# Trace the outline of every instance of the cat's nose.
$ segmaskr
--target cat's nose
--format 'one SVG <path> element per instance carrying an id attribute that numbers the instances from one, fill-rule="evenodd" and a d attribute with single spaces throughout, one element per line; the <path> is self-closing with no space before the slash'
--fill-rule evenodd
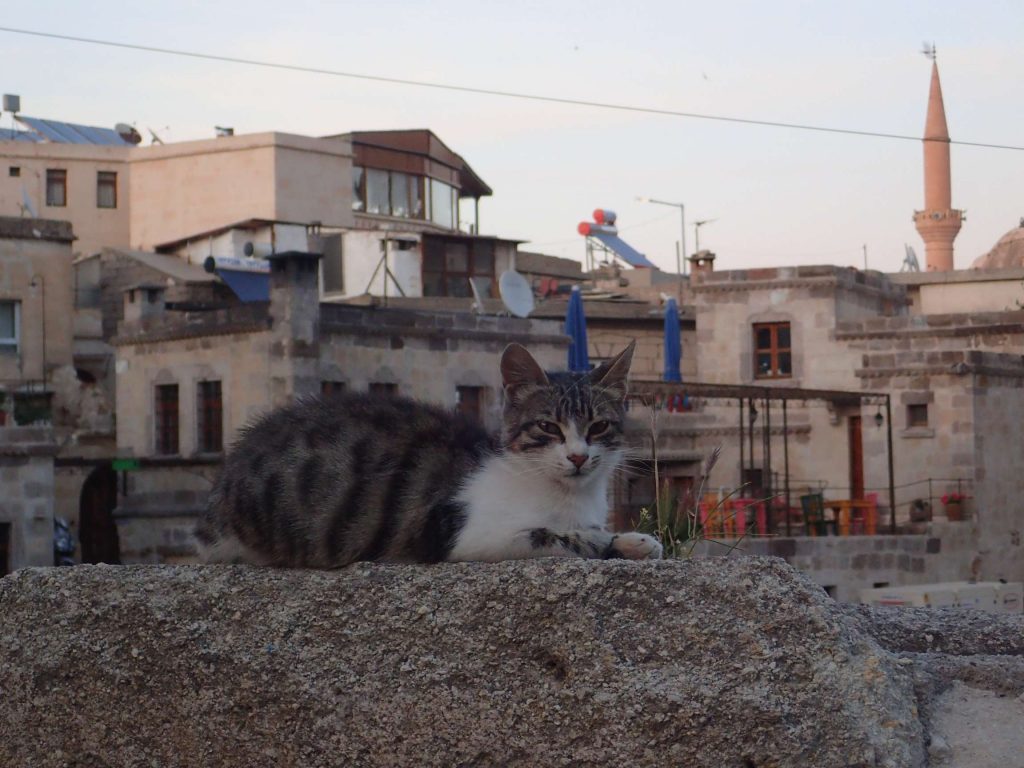
<path id="1" fill-rule="evenodd" d="M 577 454 L 572 454 L 567 457 L 578 469 L 582 467 L 589 457 L 587 455 Z"/>

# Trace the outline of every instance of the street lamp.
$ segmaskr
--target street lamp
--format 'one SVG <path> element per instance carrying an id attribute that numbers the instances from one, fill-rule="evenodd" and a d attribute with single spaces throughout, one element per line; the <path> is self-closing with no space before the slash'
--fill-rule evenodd
<path id="1" fill-rule="evenodd" d="M 677 273 L 681 275 L 685 274 L 685 204 L 669 202 L 639 196 L 635 199 L 640 202 L 665 205 L 679 208 L 681 215 L 681 231 L 680 250 L 677 254 Z"/>

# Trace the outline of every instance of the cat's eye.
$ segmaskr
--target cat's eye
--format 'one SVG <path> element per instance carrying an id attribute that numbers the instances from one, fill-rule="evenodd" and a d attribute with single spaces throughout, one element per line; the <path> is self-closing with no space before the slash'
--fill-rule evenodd
<path id="1" fill-rule="evenodd" d="M 551 421 L 536 421 L 536 425 L 540 430 L 548 434 L 556 436 L 561 436 L 562 432 L 559 426 Z"/>
<path id="2" fill-rule="evenodd" d="M 609 422 L 605 420 L 602 420 L 592 423 L 588 430 L 588 437 L 595 437 L 607 431 L 610 426 Z"/>

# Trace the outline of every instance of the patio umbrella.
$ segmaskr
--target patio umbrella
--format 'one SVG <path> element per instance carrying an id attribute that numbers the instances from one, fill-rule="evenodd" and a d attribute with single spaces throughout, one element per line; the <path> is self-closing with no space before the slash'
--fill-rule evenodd
<path id="1" fill-rule="evenodd" d="M 590 368 L 587 345 L 586 322 L 579 286 L 573 286 L 568 303 L 565 326 L 565 332 L 571 339 L 568 351 L 568 369 L 573 372 L 588 372 Z"/>
<path id="2" fill-rule="evenodd" d="M 666 303 L 664 318 L 664 380 L 668 382 L 681 382 L 681 374 L 680 370 L 681 354 L 680 324 L 677 303 L 674 298 L 669 298 Z"/>

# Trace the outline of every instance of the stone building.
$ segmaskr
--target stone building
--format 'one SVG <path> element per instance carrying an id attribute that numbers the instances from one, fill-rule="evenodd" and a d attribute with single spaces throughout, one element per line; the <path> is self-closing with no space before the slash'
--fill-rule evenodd
<path id="1" fill-rule="evenodd" d="M 54 515 L 65 512 L 56 501 L 55 456 L 82 456 L 97 433 L 112 435 L 109 406 L 77 365 L 74 343 L 72 245 L 75 237 L 68 223 L 39 219 L 0 217 L 0 563 L 2 572 L 23 566 L 52 564 Z"/>

